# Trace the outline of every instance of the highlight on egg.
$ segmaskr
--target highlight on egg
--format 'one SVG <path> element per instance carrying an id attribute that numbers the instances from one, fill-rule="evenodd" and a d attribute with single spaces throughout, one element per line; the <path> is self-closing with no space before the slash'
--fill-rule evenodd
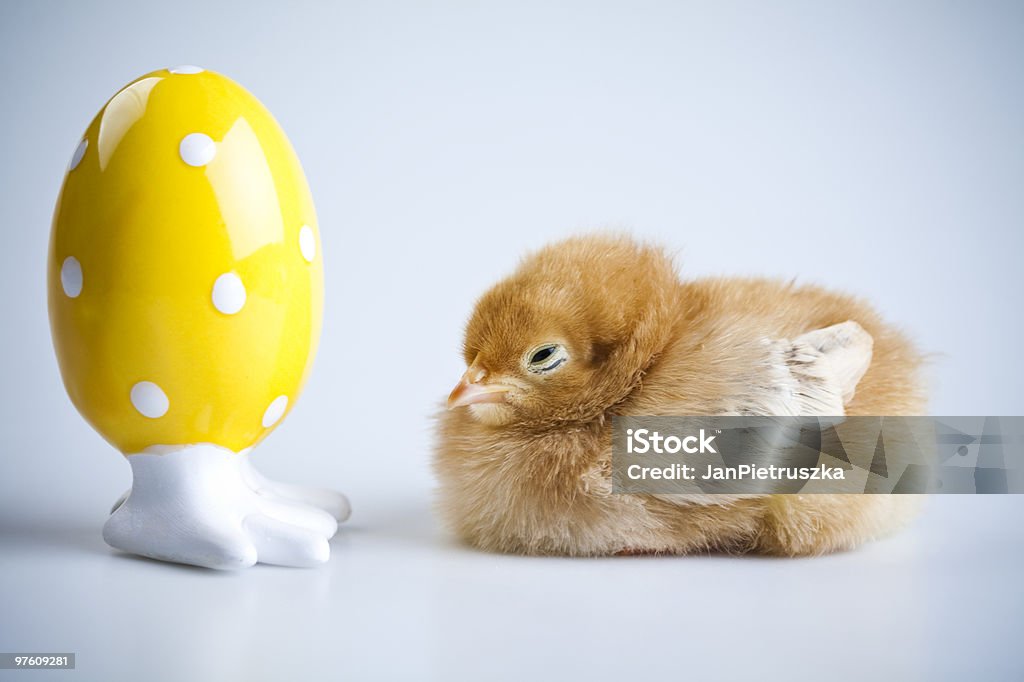
<path id="1" fill-rule="evenodd" d="M 313 200 L 297 155 L 276 120 L 254 96 L 228 77 L 197 67 L 187 66 L 150 72 L 123 87 L 101 109 L 74 148 L 54 214 L 48 262 L 48 293 L 52 336 L 65 387 L 76 408 L 101 435 L 125 455 L 133 471 L 133 488 L 105 525 L 104 536 L 114 547 L 151 557 L 220 568 L 250 565 L 258 561 L 291 565 L 319 564 L 329 556 L 328 540 L 348 513 L 348 502 L 337 492 L 272 483 L 253 469 L 248 452 L 277 427 L 295 405 L 314 362 L 321 325 L 324 272 Z"/>

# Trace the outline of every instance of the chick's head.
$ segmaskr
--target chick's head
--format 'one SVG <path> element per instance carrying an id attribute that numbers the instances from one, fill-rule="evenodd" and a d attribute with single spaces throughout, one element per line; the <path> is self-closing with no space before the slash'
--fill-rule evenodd
<path id="1" fill-rule="evenodd" d="M 618 236 L 578 237 L 550 245 L 525 259 L 515 273 L 481 296 L 467 326 L 463 350 L 467 370 L 447 400 L 449 409 L 468 407 L 476 420 L 494 426 L 512 425 L 541 426 L 596 418 L 627 396 L 670 336 L 678 308 L 679 283 L 672 263 L 661 251 Z"/>

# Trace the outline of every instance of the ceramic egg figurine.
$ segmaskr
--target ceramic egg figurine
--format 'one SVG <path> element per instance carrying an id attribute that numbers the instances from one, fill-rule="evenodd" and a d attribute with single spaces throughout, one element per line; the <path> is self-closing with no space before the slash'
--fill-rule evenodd
<path id="1" fill-rule="evenodd" d="M 298 158 L 274 118 L 250 93 L 226 77 L 194 66 L 148 73 L 120 90 L 95 117 L 73 154 L 55 210 L 48 261 L 49 311 L 54 344 L 67 393 L 84 418 L 128 459 L 133 475 L 132 487 L 102 529 L 106 543 L 121 550 L 158 559 L 215 568 L 238 568 L 259 562 L 293 566 L 317 565 L 329 559 L 329 541 L 350 510 L 345 497 L 333 491 L 280 484 L 262 477 L 250 464 L 248 452 L 275 428 L 294 405 L 313 363 L 321 325 L 322 265 L 314 205 Z"/>

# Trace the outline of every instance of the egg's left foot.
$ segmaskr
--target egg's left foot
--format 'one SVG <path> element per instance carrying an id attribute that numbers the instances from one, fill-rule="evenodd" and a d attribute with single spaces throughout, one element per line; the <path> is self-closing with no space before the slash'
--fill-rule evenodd
<path id="1" fill-rule="evenodd" d="M 240 568 L 262 563 L 301 567 L 315 566 L 327 561 L 330 554 L 329 540 L 337 531 L 336 517 L 315 505 L 304 504 L 282 495 L 270 494 L 252 484 L 250 473 L 243 471 L 247 457 L 213 445 L 174 446 L 127 456 L 133 471 L 133 485 L 127 497 L 115 509 L 102 530 L 108 545 L 128 552 L 162 560 L 220 569 Z"/>

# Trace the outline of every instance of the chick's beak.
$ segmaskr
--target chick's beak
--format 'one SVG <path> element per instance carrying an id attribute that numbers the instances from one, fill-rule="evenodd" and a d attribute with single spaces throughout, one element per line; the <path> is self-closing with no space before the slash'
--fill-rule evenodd
<path id="1" fill-rule="evenodd" d="M 510 387 L 499 383 L 488 383 L 484 381 L 487 373 L 475 359 L 448 397 L 447 406 L 449 410 L 463 406 L 482 403 L 498 403 L 505 402 Z"/>

